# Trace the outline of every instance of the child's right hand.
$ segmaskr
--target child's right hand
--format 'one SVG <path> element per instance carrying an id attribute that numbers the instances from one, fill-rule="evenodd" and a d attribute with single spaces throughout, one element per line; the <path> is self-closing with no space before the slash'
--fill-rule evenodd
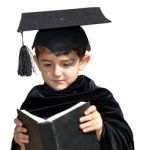
<path id="1" fill-rule="evenodd" d="M 22 123 L 17 117 L 14 121 L 14 122 L 16 125 L 15 129 L 14 130 L 14 141 L 21 146 L 21 150 L 25 150 L 25 148 L 24 144 L 29 143 L 29 136 L 25 133 L 27 133 L 27 129 L 23 127 L 22 128 Z"/>

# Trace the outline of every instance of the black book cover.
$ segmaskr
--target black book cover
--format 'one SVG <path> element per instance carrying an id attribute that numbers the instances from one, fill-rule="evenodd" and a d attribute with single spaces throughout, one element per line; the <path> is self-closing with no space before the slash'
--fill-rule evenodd
<path id="1" fill-rule="evenodd" d="M 52 116 L 45 120 L 39 122 L 29 116 L 21 111 L 22 110 L 18 110 L 18 117 L 21 121 L 22 119 L 23 124 L 27 129 L 30 137 L 30 141 L 26 146 L 26 150 L 100 150 L 98 142 L 96 137 L 96 133 L 94 132 L 84 133 L 80 130 L 79 125 L 79 118 L 84 115 L 84 111 L 88 108 L 90 104 L 89 102 L 86 102 L 78 106 L 79 103 L 76 105 L 77 107 L 74 106 L 66 110 L 70 110 L 69 112 L 65 111 L 64 112 L 64 113 L 55 119 L 51 119 L 54 117 Z"/>

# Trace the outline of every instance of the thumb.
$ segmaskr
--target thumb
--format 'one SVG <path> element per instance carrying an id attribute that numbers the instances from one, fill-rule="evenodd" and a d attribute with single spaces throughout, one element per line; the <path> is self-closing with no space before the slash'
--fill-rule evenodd
<path id="1" fill-rule="evenodd" d="M 16 119 L 15 117 L 14 122 L 16 125 L 17 126 L 22 126 L 22 122 L 17 118 Z"/>

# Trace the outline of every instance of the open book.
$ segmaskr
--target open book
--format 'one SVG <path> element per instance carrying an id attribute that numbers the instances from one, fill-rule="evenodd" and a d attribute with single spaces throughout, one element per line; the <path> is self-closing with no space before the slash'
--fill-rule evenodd
<path id="1" fill-rule="evenodd" d="M 17 110 L 18 112 L 18 117 L 22 122 L 25 128 L 27 128 L 29 136 L 30 136 L 29 142 L 26 146 L 26 150 L 99 150 L 99 147 L 95 132 L 85 133 L 82 132 L 79 127 L 79 118 L 83 116 L 84 115 L 84 111 L 89 107 L 90 103 L 88 102 L 79 102 L 73 106 L 46 119 L 41 118 L 34 115 L 24 110 Z"/>

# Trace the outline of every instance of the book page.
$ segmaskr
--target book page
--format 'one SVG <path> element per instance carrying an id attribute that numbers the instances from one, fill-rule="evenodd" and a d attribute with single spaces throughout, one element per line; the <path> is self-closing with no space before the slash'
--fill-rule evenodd
<path id="1" fill-rule="evenodd" d="M 32 114 L 25 110 L 19 110 L 21 111 L 28 116 L 34 120 L 38 122 L 36 123 L 40 123 L 45 121 L 45 119 L 39 117 Z"/>

